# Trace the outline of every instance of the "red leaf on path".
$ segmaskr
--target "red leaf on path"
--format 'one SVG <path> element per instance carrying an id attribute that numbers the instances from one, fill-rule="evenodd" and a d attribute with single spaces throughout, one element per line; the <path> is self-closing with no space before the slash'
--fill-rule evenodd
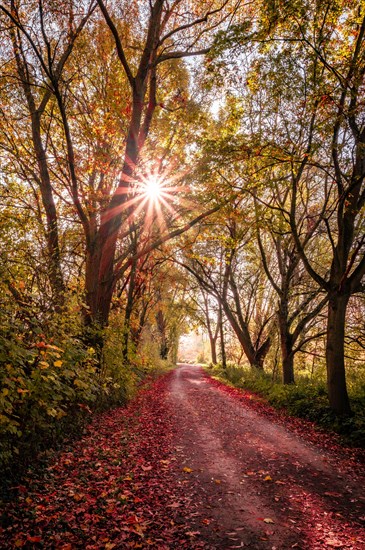
<path id="1" fill-rule="evenodd" d="M 139 518 L 135 515 L 131 515 L 133 516 L 128 517 L 126 520 L 127 523 L 134 524 L 139 522 Z"/>
<path id="2" fill-rule="evenodd" d="M 34 543 L 38 543 L 41 542 L 42 539 L 41 536 L 29 536 L 28 534 L 27 539 L 27 541 Z"/>
<path id="3" fill-rule="evenodd" d="M 181 506 L 181 504 L 177 502 L 173 502 L 173 503 L 167 506 L 170 508 L 177 508 Z"/>
<path id="4" fill-rule="evenodd" d="M 339 540 L 335 539 L 328 539 L 324 541 L 326 545 L 331 547 L 332 548 L 342 548 L 344 545 Z"/>

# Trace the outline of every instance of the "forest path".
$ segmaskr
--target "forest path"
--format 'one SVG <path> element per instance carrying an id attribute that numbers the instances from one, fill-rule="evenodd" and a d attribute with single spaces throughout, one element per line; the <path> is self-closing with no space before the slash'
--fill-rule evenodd
<path id="1" fill-rule="evenodd" d="M 176 450 L 181 463 L 190 469 L 207 515 L 212 514 L 219 525 L 217 548 L 285 549 L 290 548 L 312 549 L 323 548 L 365 548 L 365 532 L 362 527 L 365 517 L 364 479 L 359 471 L 353 470 L 347 460 L 341 460 L 337 453 L 321 450 L 305 441 L 292 431 L 257 412 L 250 406 L 249 399 L 236 398 L 243 394 L 234 390 L 232 396 L 223 385 L 215 383 L 205 376 L 201 368 L 182 364 L 171 377 L 170 398 L 179 421 Z"/>
<path id="2" fill-rule="evenodd" d="M 365 549 L 364 469 L 357 453 L 339 446 L 334 437 L 317 433 L 311 425 L 300 420 L 291 420 L 276 412 L 249 393 L 230 388 L 208 377 L 200 367 L 181 364 L 177 369 L 144 386 L 128 407 L 115 409 L 95 416 L 80 439 L 67 443 L 61 451 L 49 455 L 43 468 L 29 470 L 17 491 L 17 498 L 0 506 L 0 549 L 14 548 L 67 550 L 182 549 L 222 550 L 240 547 L 253 550 L 320 549 L 344 548 L 355 550 Z"/>

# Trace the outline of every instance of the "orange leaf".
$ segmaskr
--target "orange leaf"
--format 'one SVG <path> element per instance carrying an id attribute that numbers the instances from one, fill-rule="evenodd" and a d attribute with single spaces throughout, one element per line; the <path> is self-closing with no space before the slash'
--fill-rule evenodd
<path id="1" fill-rule="evenodd" d="M 38 543 L 42 541 L 41 536 L 29 536 L 28 534 L 27 539 L 27 541 L 34 543 Z"/>

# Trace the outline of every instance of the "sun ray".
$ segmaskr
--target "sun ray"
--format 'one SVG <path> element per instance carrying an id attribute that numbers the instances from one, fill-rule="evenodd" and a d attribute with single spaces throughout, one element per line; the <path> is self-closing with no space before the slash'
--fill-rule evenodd
<path id="1" fill-rule="evenodd" d="M 155 236 L 157 232 L 162 234 L 168 231 L 171 220 L 176 221 L 181 215 L 181 210 L 187 210 L 187 202 L 193 205 L 189 209 L 196 207 L 186 197 L 189 187 L 181 183 L 184 173 L 176 170 L 176 166 L 172 164 L 168 167 L 164 167 L 157 160 L 153 167 L 143 173 L 138 170 L 133 180 L 129 175 L 121 177 L 119 186 L 114 193 L 121 196 L 121 204 L 104 213 L 102 223 L 109 221 L 112 217 L 124 215 L 120 228 L 121 232 L 126 232 L 135 221 L 139 227 L 141 243 L 145 238 L 148 242 Z M 131 167 L 127 161 L 129 168 Z"/>

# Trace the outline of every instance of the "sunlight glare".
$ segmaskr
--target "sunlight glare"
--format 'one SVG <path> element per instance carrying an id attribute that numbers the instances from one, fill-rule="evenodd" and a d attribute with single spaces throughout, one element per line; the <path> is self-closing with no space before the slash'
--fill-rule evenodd
<path id="1" fill-rule="evenodd" d="M 145 186 L 145 192 L 147 197 L 151 200 L 157 202 L 161 197 L 162 189 L 161 185 L 159 181 L 156 177 L 152 176 L 146 181 Z"/>

